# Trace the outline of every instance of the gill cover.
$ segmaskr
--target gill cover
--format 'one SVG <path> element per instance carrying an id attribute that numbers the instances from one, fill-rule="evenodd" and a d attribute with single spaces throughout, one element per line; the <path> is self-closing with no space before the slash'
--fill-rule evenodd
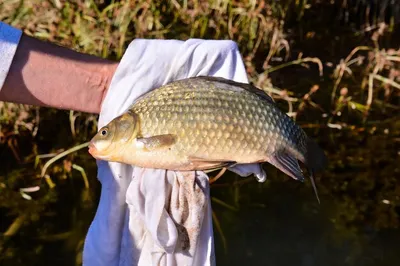
<path id="1" fill-rule="evenodd" d="M 125 143 L 137 135 L 138 131 L 137 118 L 136 114 L 129 112 L 127 112 L 115 118 L 105 126 L 100 129 L 96 135 L 92 138 L 91 143 L 97 151 L 98 155 L 106 155 L 114 151 L 117 151 L 121 146 L 121 144 Z"/>

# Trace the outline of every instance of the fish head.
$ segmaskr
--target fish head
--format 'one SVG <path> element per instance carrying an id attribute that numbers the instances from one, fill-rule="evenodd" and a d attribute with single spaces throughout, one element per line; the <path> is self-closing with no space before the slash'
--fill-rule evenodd
<path id="1" fill-rule="evenodd" d="M 125 144 L 131 140 L 136 138 L 138 133 L 138 120 L 136 116 L 129 113 L 126 113 L 115 118 L 110 122 L 106 125 L 101 128 L 98 132 L 91 140 L 89 144 L 89 152 L 93 157 L 97 159 L 101 159 L 111 161 L 118 161 L 123 154 L 123 151 L 126 146 Z"/>

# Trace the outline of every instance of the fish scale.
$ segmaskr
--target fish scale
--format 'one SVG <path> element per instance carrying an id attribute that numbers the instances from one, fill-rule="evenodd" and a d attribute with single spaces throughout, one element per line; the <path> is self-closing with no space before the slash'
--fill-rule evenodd
<path id="1" fill-rule="evenodd" d="M 190 146 L 190 152 L 198 156 L 215 159 L 227 159 L 227 153 L 235 153 L 234 159 L 241 156 L 260 155 L 266 157 L 268 152 L 274 151 L 273 146 L 280 142 L 285 145 L 285 139 L 279 137 L 285 135 L 286 126 L 282 117 L 271 109 L 268 102 L 261 100 L 257 95 L 242 91 L 239 98 L 236 91 L 222 90 L 216 86 L 205 86 L 195 81 L 181 86 L 175 84 L 167 85 L 163 89 L 136 102 L 133 106 L 132 111 L 139 115 L 141 123 L 140 133 L 144 136 L 149 136 L 167 134 L 177 134 L 179 138 L 174 151 L 185 150 Z M 224 131 L 212 144 L 210 138 L 215 138 L 215 131 Z M 277 135 L 276 141 L 271 143 L 269 141 Z M 247 162 L 244 157 L 240 161 Z M 275 117 L 270 115 L 275 113 Z"/>

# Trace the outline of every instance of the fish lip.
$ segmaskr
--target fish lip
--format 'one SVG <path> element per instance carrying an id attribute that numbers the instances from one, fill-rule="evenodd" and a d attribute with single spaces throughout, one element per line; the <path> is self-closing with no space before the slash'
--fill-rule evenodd
<path id="1" fill-rule="evenodd" d="M 88 146 L 88 150 L 89 154 L 91 154 L 93 156 L 96 154 L 97 150 L 95 146 L 91 141 Z"/>

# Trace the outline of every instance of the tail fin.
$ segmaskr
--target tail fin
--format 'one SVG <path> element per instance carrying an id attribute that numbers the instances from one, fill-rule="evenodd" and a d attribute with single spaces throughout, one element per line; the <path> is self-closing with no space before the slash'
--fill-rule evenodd
<path id="1" fill-rule="evenodd" d="M 318 202 L 320 205 L 320 201 L 316 185 L 314 178 L 313 174 L 314 176 L 313 170 L 310 170 L 309 168 L 309 173 L 312 186 Z"/>
<path id="2" fill-rule="evenodd" d="M 304 163 L 307 167 L 309 172 L 311 183 L 312 185 L 318 201 L 320 204 L 320 200 L 318 194 L 317 189 L 314 178 L 314 173 L 317 172 L 321 171 L 327 166 L 328 162 L 328 160 L 323 150 L 319 147 L 317 143 L 312 140 L 313 139 L 308 138 L 307 140 L 306 149 L 305 159 Z"/>
<path id="3" fill-rule="evenodd" d="M 327 158 L 324 152 L 318 145 L 316 142 L 309 138 L 307 139 L 306 150 L 305 159 L 304 163 L 315 172 L 317 172 L 321 171 L 327 166 L 328 162 Z"/>

